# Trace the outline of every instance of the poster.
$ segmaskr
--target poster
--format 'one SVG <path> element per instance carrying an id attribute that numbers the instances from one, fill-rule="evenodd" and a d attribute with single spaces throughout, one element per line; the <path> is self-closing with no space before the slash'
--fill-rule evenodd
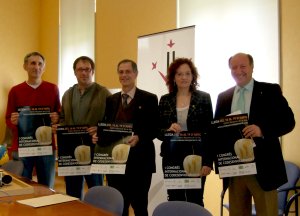
<path id="1" fill-rule="evenodd" d="M 75 125 L 73 126 L 59 126 L 57 129 L 57 134 L 58 156 L 58 176 L 64 176 L 85 175 L 89 175 L 91 166 L 94 145 L 92 141 L 91 137 L 87 131 L 88 126 Z"/>
<path id="2" fill-rule="evenodd" d="M 255 146 L 253 139 L 246 139 L 243 135 L 242 131 L 245 126 L 248 125 L 248 114 L 241 114 L 239 115 L 235 115 L 223 117 L 219 119 L 215 119 L 212 123 L 213 129 L 212 137 L 216 154 L 216 166 L 218 170 L 220 178 L 237 176 L 248 175 L 256 174 L 256 167 L 254 153 L 253 149 Z"/>
<path id="3" fill-rule="evenodd" d="M 202 167 L 202 158 L 199 153 L 199 149 L 201 148 L 201 132 L 181 132 L 175 135 L 172 131 L 165 134 L 165 143 L 167 146 L 167 151 L 166 156 L 164 156 L 163 170 L 164 172 L 164 184 L 167 189 L 184 189 L 201 188 L 201 177 L 200 175 Z"/>
<path id="4" fill-rule="evenodd" d="M 18 151 L 19 157 L 39 156 L 48 155 L 53 155 L 52 144 L 52 132 L 50 114 L 50 107 L 35 106 L 29 107 L 31 106 L 25 106 L 23 107 L 18 107 L 17 110 L 19 114 L 18 127 L 18 142 L 19 146 Z"/>
<path id="5" fill-rule="evenodd" d="M 99 142 L 97 147 L 97 153 L 94 154 L 94 157 L 91 170 L 92 173 L 113 174 L 125 174 L 126 164 L 130 151 L 130 147 L 127 143 L 129 138 L 133 135 L 132 130 L 132 124 L 126 123 L 99 123 L 98 126 L 97 134 L 99 138 Z"/>

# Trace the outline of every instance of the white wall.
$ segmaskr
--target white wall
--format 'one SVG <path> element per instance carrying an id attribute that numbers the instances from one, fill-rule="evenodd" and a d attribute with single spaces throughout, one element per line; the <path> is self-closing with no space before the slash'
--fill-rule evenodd
<path id="1" fill-rule="evenodd" d="M 177 9 L 178 18 L 177 23 L 179 28 L 192 25 L 196 25 L 195 54 L 195 62 L 200 74 L 200 89 L 211 93 L 214 107 L 218 93 L 234 85 L 228 66 L 228 61 L 229 57 L 238 52 L 245 52 L 251 54 L 254 59 L 254 78 L 259 81 L 263 81 L 279 83 L 279 71 L 280 67 L 279 62 L 279 8 L 277 0 L 178 0 Z"/>
<path id="2" fill-rule="evenodd" d="M 60 13 L 59 50 L 60 55 L 59 58 L 59 83 L 60 95 L 62 96 L 66 90 L 77 82 L 73 69 L 73 63 L 76 58 L 80 56 L 85 55 L 93 59 L 94 61 L 95 45 L 95 0 L 60 0 Z"/>

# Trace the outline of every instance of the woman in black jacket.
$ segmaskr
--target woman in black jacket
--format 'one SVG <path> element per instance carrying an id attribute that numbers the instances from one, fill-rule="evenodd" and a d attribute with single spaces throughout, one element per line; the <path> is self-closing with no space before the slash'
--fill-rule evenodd
<path id="1" fill-rule="evenodd" d="M 193 149 L 193 153 L 200 155 L 202 158 L 202 167 L 200 172 L 201 180 L 201 189 L 168 189 L 167 192 L 169 201 L 178 200 L 183 200 L 199 204 L 204 207 L 203 196 L 205 181 L 205 176 L 211 173 L 212 165 L 212 159 L 209 152 L 209 144 L 206 139 L 206 135 L 213 117 L 212 105 L 210 95 L 207 93 L 196 89 L 198 82 L 197 84 L 198 73 L 192 61 L 186 58 L 178 58 L 172 63 L 168 69 L 167 80 L 167 85 L 169 90 L 168 94 L 162 96 L 159 103 L 160 123 L 160 133 L 158 138 L 162 141 L 161 152 L 163 167 L 171 161 L 180 158 L 181 152 L 174 153 L 171 149 L 169 144 L 164 135 L 167 132 L 171 132 L 178 133 L 183 131 L 194 132 L 201 132 L 201 140 Z"/>

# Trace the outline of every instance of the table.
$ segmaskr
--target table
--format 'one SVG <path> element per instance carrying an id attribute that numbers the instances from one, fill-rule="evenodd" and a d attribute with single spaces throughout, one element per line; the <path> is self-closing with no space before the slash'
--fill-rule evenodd
<path id="1" fill-rule="evenodd" d="M 18 203 L 17 204 L 16 200 L 28 199 L 47 195 L 55 194 L 56 192 L 48 188 L 33 181 L 28 180 L 23 178 L 20 179 L 23 180 L 27 183 L 33 186 L 34 190 L 34 194 L 25 194 L 16 196 L 12 196 L 0 197 L 0 216 L 45 216 L 49 215 L 54 216 L 74 216 L 78 215 L 83 216 L 87 215 L 90 216 L 112 216 L 113 214 L 101 209 L 97 208 L 78 200 L 62 203 L 36 208 Z"/>

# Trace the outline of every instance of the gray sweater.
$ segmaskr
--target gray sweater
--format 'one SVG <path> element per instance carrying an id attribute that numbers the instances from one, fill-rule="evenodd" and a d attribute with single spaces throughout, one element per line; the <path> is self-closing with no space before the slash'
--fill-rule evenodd
<path id="1" fill-rule="evenodd" d="M 76 97 L 73 96 L 77 94 L 78 88 L 78 83 L 68 89 L 64 94 L 62 100 L 62 107 L 60 117 L 61 121 L 59 122 L 63 125 L 81 125 L 96 126 L 98 122 L 102 120 L 104 116 L 106 104 L 106 99 L 111 93 L 104 87 L 94 82 L 86 91 L 82 97 L 85 97 L 84 102 L 85 104 L 82 105 L 83 108 L 77 107 L 82 102 Z M 83 117 L 78 118 L 83 112 L 85 113 Z M 75 121 L 74 116 L 79 120 Z M 77 106 L 75 109 L 74 105 Z"/>

